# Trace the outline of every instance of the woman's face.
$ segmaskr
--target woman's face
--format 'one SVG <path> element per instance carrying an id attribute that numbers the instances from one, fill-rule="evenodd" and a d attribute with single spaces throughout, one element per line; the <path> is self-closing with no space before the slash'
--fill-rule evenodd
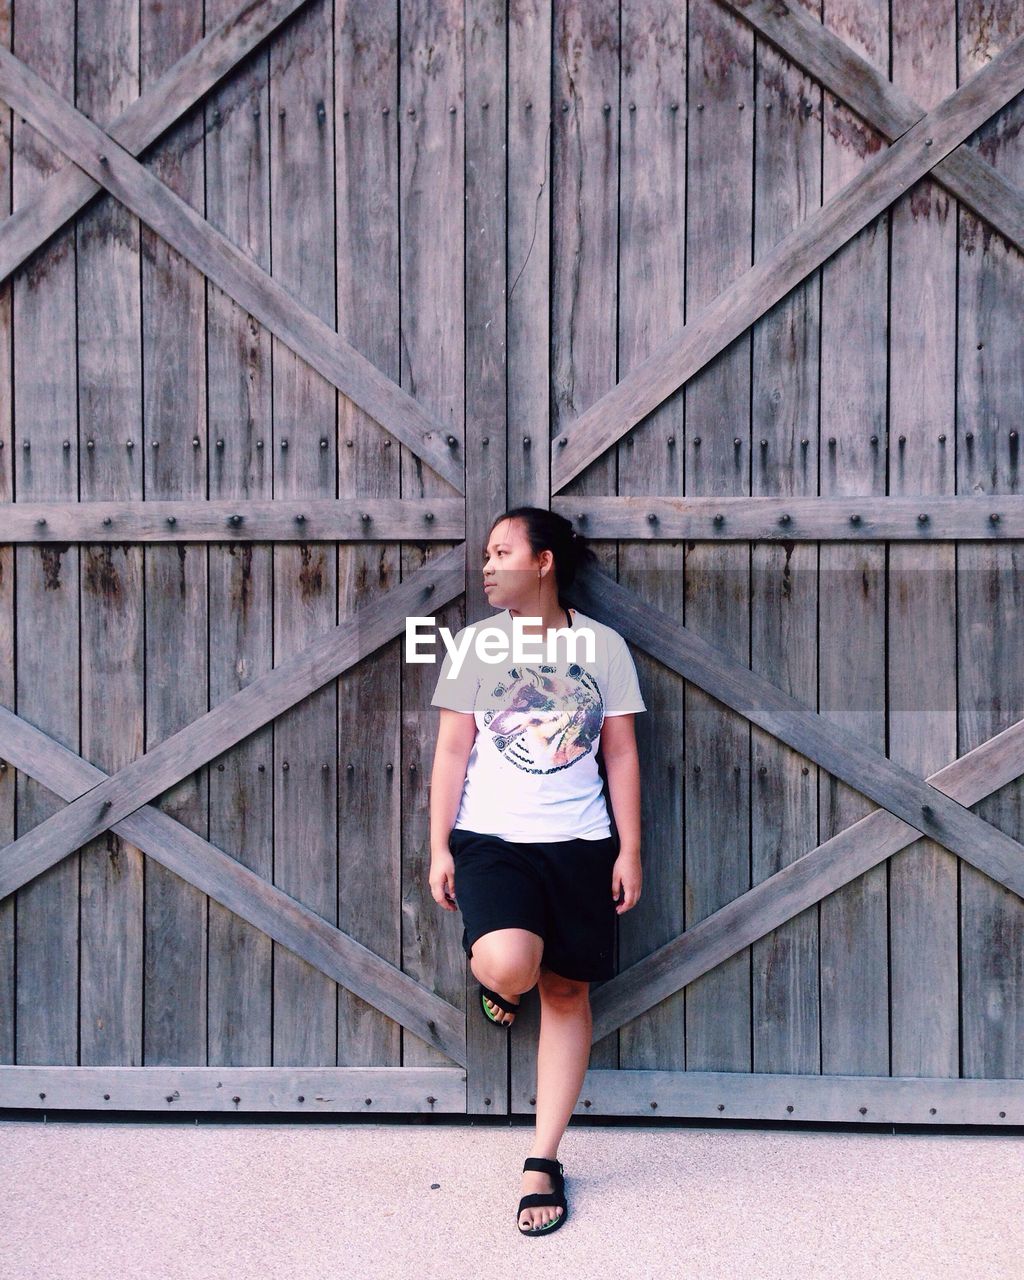
<path id="1" fill-rule="evenodd" d="M 538 606 L 541 590 L 548 590 L 548 580 L 552 572 L 553 556 L 550 550 L 544 550 L 534 557 L 522 521 L 518 519 L 507 519 L 498 522 L 491 531 L 488 543 L 484 550 L 482 568 L 485 593 L 491 606 L 499 609 L 510 608 L 522 613 L 527 613 Z M 538 574 L 542 569 L 544 578 L 539 581 Z"/>

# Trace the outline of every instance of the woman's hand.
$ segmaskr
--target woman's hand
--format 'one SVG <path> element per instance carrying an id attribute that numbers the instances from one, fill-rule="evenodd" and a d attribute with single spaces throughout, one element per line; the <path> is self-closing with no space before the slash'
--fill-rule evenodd
<path id="1" fill-rule="evenodd" d="M 612 898 L 615 905 L 616 913 L 620 915 L 632 908 L 640 898 L 642 882 L 642 869 L 639 855 L 632 853 L 620 853 L 612 868 Z M 620 895 L 624 899 L 619 902 Z"/>
<path id="2" fill-rule="evenodd" d="M 440 852 L 431 856 L 429 884 L 434 900 L 446 910 L 455 911 L 457 907 L 455 899 L 455 875 L 454 858 L 450 852 Z"/>

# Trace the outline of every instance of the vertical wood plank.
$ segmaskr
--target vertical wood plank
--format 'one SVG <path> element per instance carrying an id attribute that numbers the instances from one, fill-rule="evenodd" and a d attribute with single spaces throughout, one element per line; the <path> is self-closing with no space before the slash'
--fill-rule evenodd
<path id="1" fill-rule="evenodd" d="M 75 228 L 68 225 L 27 261 L 12 281 L 15 332 L 13 417 L 17 436 L 14 489 L 17 500 L 78 500 L 75 278 Z M 79 855 L 77 851 L 25 886 L 16 894 L 17 1006 L 16 1062 L 70 1065 L 78 1063 L 79 901 Z M 79 751 L 79 590 L 78 549 L 62 544 L 18 548 L 15 556 L 16 648 L 18 666 L 15 696 L 16 712 L 72 750 Z M 12 51 L 66 99 L 74 99 L 74 12 L 59 0 L 19 0 Z M 13 207 L 18 207 L 68 161 L 19 117 L 13 117 Z M 16 836 L 28 832 L 64 804 L 31 778 L 20 775 L 16 792 Z"/>
<path id="2" fill-rule="evenodd" d="M 822 330 L 820 491 L 823 496 L 885 493 L 888 214 L 880 215 L 821 268 Z M 887 1073 L 889 1069 L 887 902 L 887 870 L 884 863 L 825 899 L 819 908 L 822 1022 L 821 1070 L 826 1073 Z M 819 712 L 882 751 L 885 747 L 885 546 L 874 542 L 854 545 L 832 543 L 820 546 Z M 884 145 L 881 137 L 826 93 L 823 200 L 829 200 Z M 888 0 L 829 0 L 825 7 L 825 24 L 882 70 L 888 67 Z M 819 775 L 819 839 L 827 839 L 871 810 L 874 804 L 825 773 Z"/>
<path id="3" fill-rule="evenodd" d="M 645 6 L 623 6 L 621 17 L 621 158 L 619 254 L 619 377 L 624 376 L 685 320 L 686 96 L 686 11 L 671 0 L 652 0 Z M 635 718 L 641 765 L 642 893 L 636 906 L 619 918 L 618 967 L 621 971 L 679 934 L 684 927 L 683 878 L 683 681 L 636 648 L 632 650 L 648 712 Z M 683 493 L 683 398 L 673 396 L 616 447 L 620 494 Z M 624 1069 L 683 1069 L 685 993 L 680 991 L 620 1029 L 619 1064 Z M 619 547 L 620 580 L 657 608 L 681 619 L 683 606 L 682 543 L 623 543 Z"/>
<path id="4" fill-rule="evenodd" d="M 759 496 L 813 497 L 817 492 L 820 282 L 816 272 L 760 320 L 753 328 L 751 490 Z M 762 39 L 756 39 L 755 206 L 755 258 L 761 258 L 821 205 L 822 89 Z M 752 1069 L 759 1072 L 816 1073 L 819 1068 L 818 910 L 807 910 L 755 943 L 752 949 Z M 756 544 L 752 549 L 751 580 L 752 669 L 813 709 L 817 703 L 817 548 L 810 542 Z M 816 846 L 817 842 L 817 767 L 771 735 L 752 725 L 751 824 L 751 879 L 756 885 Z M 820 20 L 821 0 L 804 0 L 805 9 Z"/>
<path id="5" fill-rule="evenodd" d="M 926 178 L 891 209 L 891 270 L 889 492 L 897 496 L 955 492 L 956 246 L 956 200 Z M 898 1076 L 957 1076 L 959 1072 L 957 890 L 957 858 L 932 841 L 921 839 L 894 857 L 889 863 L 889 930 L 891 953 L 891 1071 Z M 957 757 L 956 698 L 957 674 L 955 544 L 922 546 L 896 542 L 889 550 L 888 677 L 889 755 L 898 763 L 926 778 Z M 892 6 L 893 80 L 925 109 L 931 109 L 956 88 L 956 10 L 947 0 L 895 0 Z"/>
<path id="6" fill-rule="evenodd" d="M 339 0 L 335 8 L 335 130 L 338 147 L 336 205 L 338 324 L 344 338 L 392 379 L 399 381 L 399 357 L 398 8 L 364 0 Z M 338 784 L 339 858 L 337 911 L 339 927 L 396 966 L 401 966 L 401 695 L 404 642 L 398 637 L 339 678 Z M 399 447 L 388 431 L 339 393 L 338 496 L 350 503 L 366 497 L 401 498 Z M 401 1028 L 354 993 L 338 987 L 338 1064 L 348 1066 L 401 1065 Z M 392 589 L 400 580 L 400 547 L 390 543 L 339 544 L 339 613 L 345 618 Z"/>
<path id="7" fill-rule="evenodd" d="M 550 389 L 552 384 L 549 291 L 551 256 L 552 145 L 555 116 L 561 110 L 559 101 L 552 99 L 553 6 L 545 0 L 510 0 L 508 7 L 507 249 L 505 257 L 507 337 L 507 431 L 487 431 L 490 442 L 480 459 L 489 454 L 488 468 L 507 475 L 507 505 L 548 505 L 550 495 Z M 478 568 L 482 539 L 475 524 L 476 542 L 470 542 L 470 573 Z M 470 617 L 488 616 L 482 605 L 479 614 L 471 611 Z"/>
<path id="8" fill-rule="evenodd" d="M 10 278 L 0 285 L 0 504 L 13 502 L 13 453 L 12 284 Z M 11 895 L 0 903 L 0 1062 L 13 1064 L 15 1049 L 15 897 Z M 12 708 L 15 700 L 14 643 L 14 546 L 0 544 L 0 703 Z M 0 105 L 0 219 L 11 213 L 12 135 L 12 114 L 6 105 Z M 15 771 L 0 758 L 0 842 L 9 843 L 15 838 Z M 11 49 L 12 0 L 0 0 L 0 47 Z"/>
<path id="9" fill-rule="evenodd" d="M 753 128 L 753 38 L 748 26 L 710 0 L 694 0 L 690 8 L 686 307 L 688 320 L 749 267 L 751 254 Z M 691 926 L 749 888 L 749 789 L 750 725 L 694 686 L 687 686 L 684 705 L 686 728 L 686 926 Z M 686 385 L 686 494 L 749 495 L 750 336 L 747 332 Z M 687 1069 L 747 1070 L 750 1063 L 750 954 L 746 949 L 686 988 Z M 749 659 L 749 549 L 743 544 L 710 545 L 690 542 L 686 549 L 685 624 L 742 662 Z"/>
<path id="10" fill-rule="evenodd" d="M 440 0 L 432 4 L 403 0 L 400 9 L 400 83 L 401 333 L 401 385 L 430 408 L 457 443 L 454 457 L 465 457 L 465 163 L 465 15 L 460 0 Z M 429 822 L 428 773 L 438 713 L 430 705 L 437 667 L 402 665 L 402 969 L 447 999 L 457 1003 L 466 985 L 466 967 L 456 915 L 447 912 L 442 922 L 429 889 Z M 401 450 L 402 497 L 450 496 L 452 488 Z M 403 1032 L 403 1065 L 440 1065 L 448 1059 L 407 1030 Z M 402 546 L 402 579 L 449 548 L 447 543 Z"/>
<path id="11" fill-rule="evenodd" d="M 82 501 L 142 499 L 142 468 L 125 446 L 125 438 L 141 439 L 141 362 L 138 219 L 113 198 L 100 196 L 77 220 L 79 426 L 82 439 L 80 489 Z M 144 862 L 141 852 L 108 830 L 81 851 L 81 1064 L 139 1065 L 142 1061 L 143 990 L 142 985 Z M 140 546 L 101 544 L 81 547 L 82 750 L 86 758 L 111 773 L 142 755 L 144 728 L 143 552 Z M 137 0 L 109 0 L 79 8 L 77 35 L 77 106 L 102 125 L 116 118 L 138 96 L 139 16 Z"/>
<path id="12" fill-rule="evenodd" d="M 273 498 L 273 426 L 271 410 L 271 341 L 269 333 L 212 283 L 207 290 L 209 481 L 211 498 L 268 499 Z M 205 103 L 206 213 L 211 223 L 265 270 L 270 271 L 270 122 L 267 50 L 250 57 Z M 272 944 L 269 937 L 214 901 L 209 901 L 208 1056 L 209 1065 L 268 1065 L 272 1064 Z M 268 545 L 250 543 L 209 547 L 209 644 L 210 706 L 216 706 L 273 667 L 273 549 Z M 216 761 L 209 772 L 211 842 L 268 880 L 273 872 L 273 725 L 266 725 Z M 206 0 L 206 27 L 215 26 L 236 11 L 236 0 Z"/>
<path id="13" fill-rule="evenodd" d="M 141 228 L 143 320 L 144 431 L 142 464 L 146 499 L 206 498 L 205 278 L 146 227 Z M 206 1018 L 207 898 L 155 861 L 146 862 L 145 1063 L 206 1064 Z M 146 548 L 146 750 L 208 710 L 207 627 L 207 548 L 203 545 L 173 544 Z M 158 0 L 141 0 L 141 73 L 142 91 L 203 37 L 202 8 L 195 5 L 167 5 Z M 190 114 L 149 152 L 148 165 L 174 192 L 197 208 L 204 207 L 203 118 L 201 111 Z M 204 766 L 158 800 L 160 808 L 205 837 L 208 833 L 208 771 Z"/>
<path id="14" fill-rule="evenodd" d="M 505 0 L 469 0 L 466 6 L 465 202 L 468 233 L 465 241 L 466 277 L 470 284 L 466 297 L 466 467 L 472 481 L 466 507 L 467 585 L 465 600 L 468 617 L 486 619 L 494 613 L 483 592 L 480 554 L 492 519 L 507 506 L 506 357 L 507 236 L 506 197 L 506 103 L 507 28 Z M 461 925 L 456 915 L 438 912 L 454 926 L 449 935 L 467 987 L 468 1111 L 481 1114 L 498 1114 L 507 1110 L 507 1039 L 497 1036 L 478 1014 L 478 984 L 461 951 Z M 545 430 L 537 437 L 536 464 L 543 469 L 548 435 Z"/>
<path id="15" fill-rule="evenodd" d="M 271 252 L 274 277 L 326 323 L 336 326 L 335 286 L 332 7 L 330 0 L 316 0 L 277 36 L 270 47 L 271 166 Z M 274 883 L 332 923 L 337 922 L 337 689 L 333 681 L 277 719 L 274 737 L 275 828 Z M 273 342 L 274 497 L 336 497 L 336 391 L 276 338 Z M 337 984 L 277 943 L 274 947 L 274 1065 L 331 1065 L 337 1061 Z M 298 544 L 274 548 L 274 652 L 276 665 L 337 624 L 337 556 L 333 543 Z"/>
<path id="16" fill-rule="evenodd" d="M 1020 448 L 1024 355 L 1018 322 L 1024 306 L 1024 264 L 1018 251 L 966 209 L 959 210 L 959 306 L 957 412 L 957 493 L 1020 493 L 1021 486 Z M 966 863 L 960 863 L 961 1074 L 968 1077 L 1017 1077 L 1024 1073 L 1024 903 Z M 1019 586 L 1024 566 L 1021 544 L 989 545 L 968 542 L 958 548 L 959 752 L 966 752 L 1024 715 L 1024 673 L 1021 662 L 1024 628 Z M 960 0 L 960 82 L 967 80 L 1024 31 L 1024 10 L 1012 0 Z M 1024 185 L 1024 105 L 1019 96 L 977 134 L 978 151 L 1011 183 Z M 980 816 L 1019 839 L 1024 838 L 1024 780 L 1017 779 L 973 807 Z"/>

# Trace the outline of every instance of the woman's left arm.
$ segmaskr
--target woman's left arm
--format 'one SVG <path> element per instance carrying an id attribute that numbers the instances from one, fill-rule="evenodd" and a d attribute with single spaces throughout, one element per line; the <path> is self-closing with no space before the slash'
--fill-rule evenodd
<path id="1" fill-rule="evenodd" d="M 601 747 L 615 822 L 618 831 L 620 847 L 614 871 L 613 897 L 618 897 L 621 889 L 625 899 L 617 909 L 620 914 L 634 905 L 639 898 L 642 878 L 640 851 L 640 774 L 633 713 L 605 717 L 601 731 Z"/>

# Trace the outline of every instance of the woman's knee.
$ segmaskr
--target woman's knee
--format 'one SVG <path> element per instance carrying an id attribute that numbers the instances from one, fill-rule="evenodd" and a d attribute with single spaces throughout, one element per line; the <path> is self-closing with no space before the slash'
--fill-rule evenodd
<path id="1" fill-rule="evenodd" d="M 531 989 L 537 982 L 543 950 L 543 938 L 525 929 L 510 928 L 491 931 L 482 935 L 472 943 L 473 968 L 479 978 L 494 990 L 521 993 Z"/>
<path id="2" fill-rule="evenodd" d="M 542 967 L 538 982 L 539 989 L 542 999 L 562 1001 L 581 1001 L 586 999 L 589 994 L 590 982 L 570 979 Z"/>

